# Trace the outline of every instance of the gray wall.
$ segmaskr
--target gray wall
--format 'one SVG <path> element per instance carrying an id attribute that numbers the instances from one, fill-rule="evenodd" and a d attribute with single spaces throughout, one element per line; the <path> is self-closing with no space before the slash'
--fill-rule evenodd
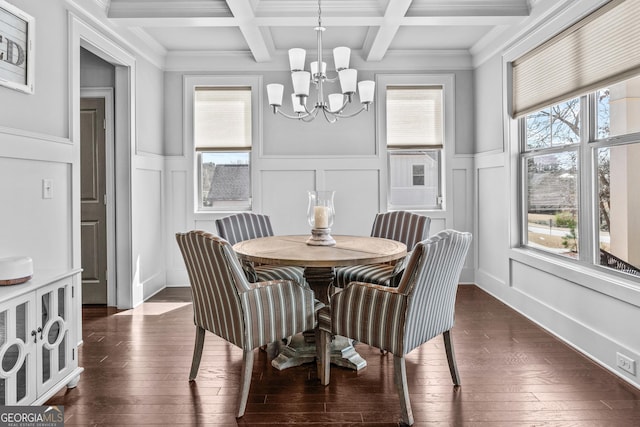
<path id="1" fill-rule="evenodd" d="M 82 88 L 97 87 L 106 87 L 111 88 L 115 87 L 115 70 L 113 65 L 95 55 L 83 48 L 81 48 L 80 53 L 81 68 L 80 69 L 80 83 Z"/>

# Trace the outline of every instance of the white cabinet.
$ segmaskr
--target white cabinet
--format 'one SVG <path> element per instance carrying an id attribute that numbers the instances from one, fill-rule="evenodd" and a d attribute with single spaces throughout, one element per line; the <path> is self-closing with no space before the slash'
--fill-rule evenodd
<path id="1" fill-rule="evenodd" d="M 75 387 L 83 370 L 78 365 L 77 345 L 81 337 L 78 287 L 80 283 L 80 270 L 63 273 L 36 272 L 30 281 L 19 285 L 4 286 L 0 288 L 0 405 L 19 405 L 42 404 L 64 386 Z"/>

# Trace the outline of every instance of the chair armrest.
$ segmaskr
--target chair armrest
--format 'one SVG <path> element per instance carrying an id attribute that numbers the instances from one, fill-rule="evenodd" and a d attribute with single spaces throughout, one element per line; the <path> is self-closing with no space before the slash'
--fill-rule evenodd
<path id="1" fill-rule="evenodd" d="M 384 285 L 365 282 L 354 282 L 349 283 L 342 292 L 347 289 L 351 286 L 360 286 L 369 289 L 382 292 L 388 292 L 396 294 L 402 294 L 397 287 L 391 286 L 384 286 Z"/>
<path id="2" fill-rule="evenodd" d="M 345 336 L 390 352 L 396 355 L 402 355 L 405 318 L 408 301 L 408 296 L 400 292 L 397 288 L 362 282 L 350 282 L 344 290 L 332 296 L 331 303 L 331 330 L 333 334 Z"/>
<path id="3" fill-rule="evenodd" d="M 249 290 L 239 293 L 243 305 L 245 322 L 245 349 L 252 349 L 307 330 L 313 329 L 316 324 L 315 315 L 316 305 L 313 291 L 292 280 L 275 280 L 273 281 L 251 283 Z"/>

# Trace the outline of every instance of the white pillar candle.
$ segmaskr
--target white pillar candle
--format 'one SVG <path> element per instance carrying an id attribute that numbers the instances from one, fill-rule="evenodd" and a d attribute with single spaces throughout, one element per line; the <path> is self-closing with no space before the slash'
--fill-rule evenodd
<path id="1" fill-rule="evenodd" d="M 329 216 L 329 211 L 328 207 L 324 206 L 315 206 L 314 209 L 315 228 L 328 228 Z"/>

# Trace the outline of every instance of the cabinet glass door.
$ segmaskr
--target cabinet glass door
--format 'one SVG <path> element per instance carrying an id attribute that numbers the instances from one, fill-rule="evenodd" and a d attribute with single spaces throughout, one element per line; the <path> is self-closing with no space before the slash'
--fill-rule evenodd
<path id="1" fill-rule="evenodd" d="M 32 322 L 33 300 L 31 296 L 19 298 L 13 302 L 0 307 L 0 405 L 13 405 L 31 402 L 35 397 L 36 392 L 32 378 L 35 374 L 34 369 L 34 342 L 37 338 Z"/>
<path id="2" fill-rule="evenodd" d="M 70 356 L 70 345 L 69 328 L 71 324 L 70 316 L 71 310 L 71 287 L 70 282 L 63 281 L 42 289 L 39 293 L 38 300 L 40 311 L 39 326 L 41 330 L 38 341 L 39 347 L 39 387 L 47 388 L 49 383 L 58 381 L 71 370 L 68 357 Z"/>

